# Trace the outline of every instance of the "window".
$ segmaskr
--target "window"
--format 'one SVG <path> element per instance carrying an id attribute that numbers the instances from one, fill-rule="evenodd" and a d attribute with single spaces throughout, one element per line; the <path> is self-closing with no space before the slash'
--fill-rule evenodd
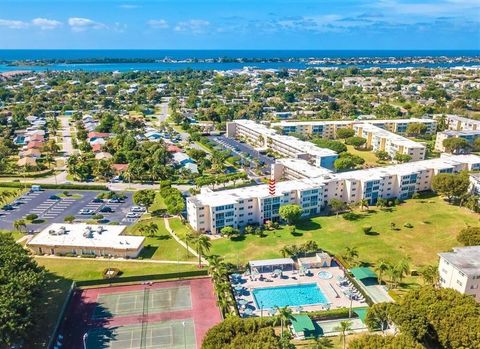
<path id="1" fill-rule="evenodd" d="M 459 280 L 456 281 L 458 285 L 463 286 L 463 283 Z"/>

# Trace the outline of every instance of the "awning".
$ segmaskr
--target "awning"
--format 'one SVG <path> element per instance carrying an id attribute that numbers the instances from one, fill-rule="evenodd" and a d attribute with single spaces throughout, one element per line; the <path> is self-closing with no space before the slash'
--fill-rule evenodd
<path id="1" fill-rule="evenodd" d="M 354 268 L 350 269 L 351 272 L 355 277 L 356 278 L 360 280 L 372 278 L 377 279 L 377 276 L 370 268 L 366 267 L 356 267 L 358 268 Z"/>
<path id="2" fill-rule="evenodd" d="M 315 327 L 308 315 L 300 314 L 296 315 L 293 315 L 293 318 L 291 322 L 295 332 L 298 333 L 304 332 L 307 337 L 307 334 L 313 334 L 315 331 Z"/>
<path id="3" fill-rule="evenodd" d="M 364 324 L 365 322 L 366 317 L 368 310 L 369 309 L 364 307 L 362 308 L 357 308 L 353 309 L 353 311 L 360 319 Z"/>

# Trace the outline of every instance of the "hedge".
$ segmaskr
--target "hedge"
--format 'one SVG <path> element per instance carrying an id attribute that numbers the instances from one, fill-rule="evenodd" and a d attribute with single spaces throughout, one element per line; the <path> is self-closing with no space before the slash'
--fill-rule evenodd
<path id="1" fill-rule="evenodd" d="M 149 281 L 160 280 L 173 279 L 195 277 L 208 275 L 208 270 L 203 269 L 193 271 L 172 273 L 160 274 L 143 275 L 135 276 L 121 277 L 109 279 L 102 279 L 79 281 L 76 282 L 77 286 L 81 287 L 96 286 L 123 283 L 128 283 Z"/>
<path id="2" fill-rule="evenodd" d="M 338 309 L 323 310 L 317 311 L 305 312 L 303 313 L 307 315 L 313 320 L 319 321 L 326 320 L 330 320 L 334 319 L 347 318 L 349 315 L 349 308 L 336 308 Z"/>
<path id="3" fill-rule="evenodd" d="M 76 190 L 74 189 L 81 190 L 98 190 L 107 191 L 108 187 L 105 185 L 101 185 L 93 184 L 95 185 L 79 184 L 38 184 L 44 189 L 65 189 Z M 0 187 L 13 188 L 19 188 L 30 187 L 37 184 L 33 183 L 9 182 L 0 182 Z"/>
<path id="4" fill-rule="evenodd" d="M 19 174 L 18 172 L 14 173 L 4 173 L 0 174 L 0 178 L 12 178 L 10 177 L 19 178 L 26 178 L 24 177 L 31 178 L 41 178 L 53 174 L 54 171 L 55 170 L 51 169 L 49 170 L 34 172 L 28 172 L 24 174 Z"/>

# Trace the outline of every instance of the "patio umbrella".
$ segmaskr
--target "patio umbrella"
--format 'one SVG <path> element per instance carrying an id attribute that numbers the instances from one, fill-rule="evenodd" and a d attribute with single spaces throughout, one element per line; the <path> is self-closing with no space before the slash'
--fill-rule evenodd
<path id="1" fill-rule="evenodd" d="M 231 275 L 232 277 L 233 278 L 237 278 L 235 279 L 240 278 L 241 278 L 241 275 L 237 273 L 235 273 Z"/>
<path id="2" fill-rule="evenodd" d="M 277 312 L 278 311 L 274 308 L 270 308 L 268 312 L 270 316 L 274 316 Z"/>
<path id="3" fill-rule="evenodd" d="M 250 274 L 250 270 L 247 269 L 244 274 L 245 276 L 249 276 Z"/>
<path id="4" fill-rule="evenodd" d="M 303 311 L 303 307 L 302 306 L 298 306 L 296 309 L 297 312 L 299 313 Z"/>
<path id="5" fill-rule="evenodd" d="M 252 272 L 253 275 L 258 275 L 259 273 L 257 269 L 255 267 Z"/>
<path id="6" fill-rule="evenodd" d="M 254 313 L 253 312 L 252 309 L 248 308 L 246 308 L 244 312 L 245 315 L 250 316 Z"/>
<path id="7" fill-rule="evenodd" d="M 238 291 L 239 292 L 243 290 L 243 286 L 239 285 L 237 285 L 234 287 L 235 291 Z"/>

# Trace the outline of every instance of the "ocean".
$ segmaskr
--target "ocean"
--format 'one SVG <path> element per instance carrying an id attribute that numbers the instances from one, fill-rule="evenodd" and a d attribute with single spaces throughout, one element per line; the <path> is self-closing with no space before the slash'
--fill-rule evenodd
<path id="1" fill-rule="evenodd" d="M 162 60 L 167 57 L 174 60 L 222 58 L 279 58 L 283 59 L 338 58 L 379 57 L 480 57 L 480 50 L 427 50 L 423 51 L 409 50 L 273 50 L 0 50 L 0 61 L 6 62 L 20 60 L 47 60 L 64 59 L 68 60 L 100 58 L 129 59 L 155 59 Z M 0 64 L 0 72 L 16 70 L 27 70 L 40 71 L 53 70 L 68 71 L 72 70 L 95 71 L 145 71 L 149 70 L 158 71 L 167 71 L 191 69 L 200 70 L 224 70 L 241 69 L 245 67 L 254 67 L 262 69 L 304 69 L 309 67 L 336 66 L 345 68 L 345 64 L 310 64 L 296 60 L 277 62 L 160 62 L 142 63 L 137 62 L 121 63 L 92 63 L 76 64 L 54 63 L 46 65 L 16 65 Z M 383 62 L 377 63 L 373 62 L 366 64 L 356 64 L 360 68 L 369 68 L 373 67 L 388 68 L 419 67 L 446 67 L 479 65 L 474 62 L 425 62 L 419 63 L 405 62 L 392 64 Z"/>

